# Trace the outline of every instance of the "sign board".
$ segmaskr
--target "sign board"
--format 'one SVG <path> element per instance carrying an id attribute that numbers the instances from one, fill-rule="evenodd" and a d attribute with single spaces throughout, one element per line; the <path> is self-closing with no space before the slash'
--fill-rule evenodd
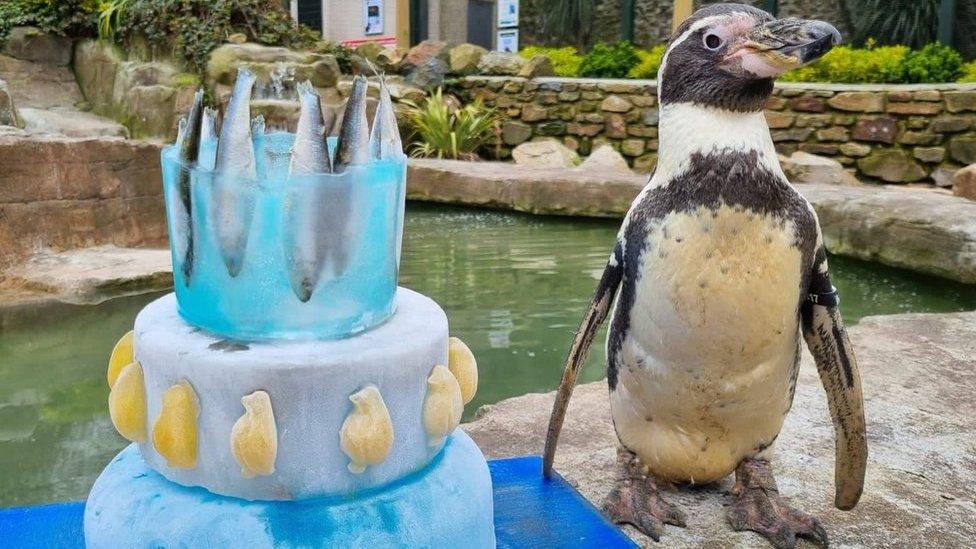
<path id="1" fill-rule="evenodd" d="M 380 34 L 384 32 L 383 9 L 384 0 L 364 0 L 364 34 L 368 36 Z"/>
<path id="2" fill-rule="evenodd" d="M 513 28 L 511 29 L 499 29 L 497 35 L 496 50 L 503 52 L 515 53 L 518 52 L 518 42 L 519 32 L 517 28 Z"/>
<path id="3" fill-rule="evenodd" d="M 519 23 L 519 0 L 498 0 L 497 9 L 497 25 L 499 28 L 512 27 L 517 27 Z"/>

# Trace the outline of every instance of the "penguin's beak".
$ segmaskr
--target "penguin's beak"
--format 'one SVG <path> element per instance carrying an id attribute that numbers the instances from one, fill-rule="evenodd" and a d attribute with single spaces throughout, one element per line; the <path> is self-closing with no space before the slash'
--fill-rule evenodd
<path id="1" fill-rule="evenodd" d="M 787 18 L 771 21 L 755 27 L 746 35 L 739 47 L 734 49 L 726 58 L 726 62 L 734 62 L 742 72 L 761 78 L 775 78 L 788 70 L 802 66 L 817 60 L 842 41 L 841 35 L 835 27 L 822 21 Z"/>

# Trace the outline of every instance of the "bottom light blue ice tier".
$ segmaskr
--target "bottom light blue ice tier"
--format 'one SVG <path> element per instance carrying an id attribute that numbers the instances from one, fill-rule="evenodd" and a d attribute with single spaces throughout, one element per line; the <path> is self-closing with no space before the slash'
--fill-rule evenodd
<path id="1" fill-rule="evenodd" d="M 473 441 L 459 429 L 449 438 L 441 454 L 422 470 L 388 486 L 351 497 L 296 501 L 248 501 L 214 494 L 202 488 L 188 488 L 166 480 L 147 465 L 134 444 L 123 450 L 98 477 L 87 501 L 84 519 L 85 540 L 87 548 L 206 547 L 290 548 L 295 547 L 453 547 L 490 548 L 495 546 L 491 479 L 485 459 Z"/>

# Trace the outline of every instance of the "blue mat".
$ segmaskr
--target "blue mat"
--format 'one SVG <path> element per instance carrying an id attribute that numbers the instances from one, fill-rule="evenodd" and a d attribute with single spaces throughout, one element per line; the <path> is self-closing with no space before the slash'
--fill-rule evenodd
<path id="1" fill-rule="evenodd" d="M 496 539 L 498 548 L 567 548 L 574 547 L 631 548 L 635 546 L 620 530 L 606 521 L 595 508 L 558 475 L 546 481 L 541 475 L 541 459 L 536 456 L 489 461 L 494 493 Z M 84 502 L 70 502 L 18 508 L 0 509 L 0 546 L 6 549 L 49 548 L 70 549 L 84 547 L 82 524 L 84 507 Z"/>

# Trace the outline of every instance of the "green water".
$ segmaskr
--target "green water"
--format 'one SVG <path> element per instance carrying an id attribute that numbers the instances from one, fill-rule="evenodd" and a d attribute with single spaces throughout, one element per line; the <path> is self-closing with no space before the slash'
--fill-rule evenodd
<path id="1" fill-rule="evenodd" d="M 452 332 L 470 344 L 479 361 L 481 381 L 477 398 L 465 411 L 468 419 L 480 405 L 526 393 L 552 390 L 558 382 L 567 348 L 613 243 L 617 223 L 612 221 L 548 218 L 468 209 L 410 205 L 408 212 L 400 283 L 435 298 L 448 313 Z M 112 345 L 131 325 L 137 311 L 156 295 L 119 299 L 94 307 L 65 306 L 6 317 L 0 333 L 0 507 L 84 498 L 96 475 L 125 443 L 114 431 L 107 416 L 105 368 Z M 976 309 L 976 288 L 862 262 L 834 258 L 830 261 L 835 283 L 841 290 L 845 319 L 852 324 L 865 315 L 910 312 L 940 312 Z M 602 378 L 602 342 L 595 346 L 581 377 L 584 382 Z"/>

